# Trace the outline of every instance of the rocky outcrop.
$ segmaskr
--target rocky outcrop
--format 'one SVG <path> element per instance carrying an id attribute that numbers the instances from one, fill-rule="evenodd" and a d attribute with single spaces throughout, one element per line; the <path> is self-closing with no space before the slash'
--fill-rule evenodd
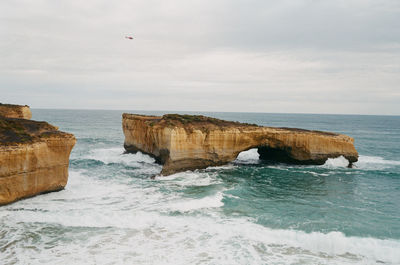
<path id="1" fill-rule="evenodd" d="M 11 118 L 31 119 L 32 115 L 30 108 L 26 105 L 24 106 L 20 105 L 4 104 L 0 103 L 0 116 Z"/>
<path id="2" fill-rule="evenodd" d="M 69 155 L 76 141 L 74 135 L 59 131 L 57 127 L 51 125 L 46 122 L 41 122 L 24 119 L 8 118 L 0 116 L 0 205 L 7 204 L 22 198 L 28 197 L 47 192 L 60 190 L 64 188 L 67 183 L 68 175 Z"/>
<path id="3" fill-rule="evenodd" d="M 245 124 L 220 120 L 203 116 L 168 114 L 161 117 L 129 114 L 123 114 L 122 122 L 125 139 L 124 146 L 127 152 L 135 152 L 139 151 L 151 155 L 158 162 L 164 165 L 161 174 L 167 175 L 182 171 L 204 168 L 211 166 L 216 166 L 225 164 L 236 159 L 240 152 L 254 148 L 258 148 L 260 158 L 290 163 L 303 164 L 322 164 L 329 158 L 334 158 L 342 155 L 352 163 L 358 161 L 358 154 L 353 144 L 354 140 L 349 136 L 327 132 L 305 130 L 301 129 L 264 127 L 253 124 Z"/>

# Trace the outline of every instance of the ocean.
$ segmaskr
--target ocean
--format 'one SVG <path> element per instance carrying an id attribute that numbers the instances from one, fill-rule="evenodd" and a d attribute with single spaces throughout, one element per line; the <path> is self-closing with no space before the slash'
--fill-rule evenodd
<path id="1" fill-rule="evenodd" d="M 235 161 L 226 165 L 150 179 L 162 169 L 151 157 L 143 154 L 124 154 L 121 116 L 123 112 L 158 115 L 166 112 L 147 111 L 68 110 L 33 109 L 33 120 L 46 120 L 64 131 L 74 133 L 78 141 L 71 154 L 68 185 L 62 191 L 45 194 L 0 207 L 0 264 L 307 264 L 400 264 L 400 116 L 326 115 L 301 114 L 235 113 L 185 112 L 189 114 L 201 114 L 223 119 L 279 127 L 294 127 L 343 133 L 353 137 L 360 157 L 354 168 L 346 168 L 347 162 L 343 157 L 328 160 L 323 166 L 304 166 L 260 162 L 255 148 L 241 153 Z"/>

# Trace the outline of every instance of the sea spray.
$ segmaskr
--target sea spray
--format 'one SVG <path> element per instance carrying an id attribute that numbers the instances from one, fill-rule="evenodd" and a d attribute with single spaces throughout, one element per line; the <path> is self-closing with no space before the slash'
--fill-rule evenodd
<path id="1" fill-rule="evenodd" d="M 324 166 L 328 168 L 343 167 L 347 167 L 349 166 L 349 162 L 345 157 L 341 156 L 340 156 L 336 158 L 330 158 L 325 162 Z"/>

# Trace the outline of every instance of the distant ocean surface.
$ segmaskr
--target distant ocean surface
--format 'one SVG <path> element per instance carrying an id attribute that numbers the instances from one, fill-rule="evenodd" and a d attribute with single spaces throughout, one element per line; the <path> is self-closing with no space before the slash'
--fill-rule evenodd
<path id="1" fill-rule="evenodd" d="M 121 121 L 122 111 L 33 109 L 33 119 L 46 121 L 76 135 L 77 143 L 71 155 L 68 186 L 64 190 L 27 199 L 0 208 L 0 264 L 400 264 L 400 116 L 322 115 L 244 113 L 185 113 L 202 114 L 223 119 L 269 126 L 305 128 L 343 133 L 353 137 L 360 157 L 354 168 L 347 168 L 344 158 L 330 159 L 324 166 L 298 166 L 275 163 L 260 163 L 256 149 L 241 153 L 237 160 L 225 166 L 209 168 L 192 172 L 184 172 L 165 177 L 149 178 L 162 170 L 151 157 L 143 154 L 124 154 Z M 163 114 L 163 112 L 125 111 L 130 113 Z"/>

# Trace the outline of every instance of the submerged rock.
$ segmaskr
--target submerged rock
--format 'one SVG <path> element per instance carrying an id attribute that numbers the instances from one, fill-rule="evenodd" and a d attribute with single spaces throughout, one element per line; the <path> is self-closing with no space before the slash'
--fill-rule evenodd
<path id="1" fill-rule="evenodd" d="M 31 119 L 32 115 L 31 111 L 29 107 L 30 106 L 24 105 L 25 106 L 20 105 L 4 104 L 0 103 L 0 116 L 11 118 Z"/>
<path id="2" fill-rule="evenodd" d="M 69 155 L 76 141 L 74 135 L 59 131 L 57 127 L 51 125 L 46 122 L 42 122 L 23 119 L 11 118 L 0 116 L 0 205 L 7 204 L 22 198 L 28 197 L 47 192 L 60 190 L 64 188 L 67 183 L 68 175 Z"/>
<path id="3" fill-rule="evenodd" d="M 353 144 L 354 140 L 348 136 L 334 133 L 290 128 L 284 128 L 264 127 L 253 124 L 247 124 L 221 120 L 203 116 L 168 114 L 161 117 L 130 114 L 124 113 L 122 119 L 122 125 L 125 138 L 124 146 L 127 152 L 135 152 L 140 151 L 150 155 L 155 158 L 157 162 L 163 164 L 162 175 L 169 175 L 181 171 L 198 169 L 225 164 L 236 159 L 240 152 L 257 147 L 261 159 L 265 159 L 298 164 L 324 164 L 327 159 L 343 156 L 351 163 L 358 161 L 358 154 Z"/>

